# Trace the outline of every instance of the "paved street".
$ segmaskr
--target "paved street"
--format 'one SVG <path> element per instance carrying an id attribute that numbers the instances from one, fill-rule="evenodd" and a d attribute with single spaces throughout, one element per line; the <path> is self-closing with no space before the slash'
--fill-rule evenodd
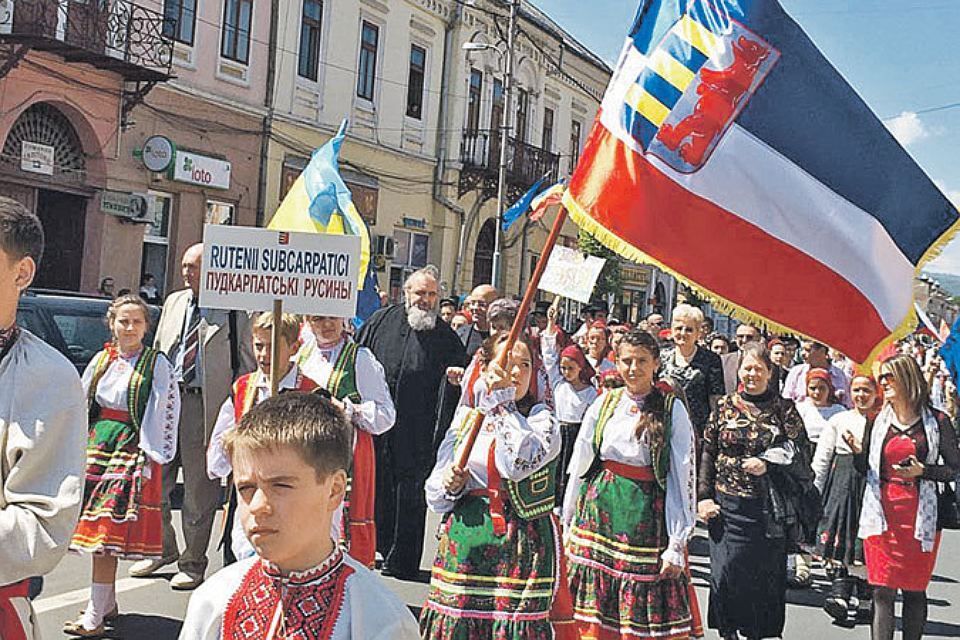
<path id="1" fill-rule="evenodd" d="M 166 584 L 174 572 L 170 569 L 154 579 L 137 579 L 126 577 L 126 569 L 130 563 L 121 563 L 118 595 L 122 616 L 110 638 L 168 640 L 176 638 L 188 601 L 189 594 L 172 591 Z M 63 622 L 76 614 L 85 604 L 88 595 L 89 559 L 70 554 L 47 580 L 44 591 L 35 604 L 39 614 L 43 636 L 47 640 L 64 637 L 60 629 Z M 960 638 L 960 532 L 945 532 L 936 572 L 929 591 L 930 610 L 927 637 Z M 813 589 L 790 592 L 785 639 L 846 638 L 852 640 L 868 640 L 869 629 L 862 625 L 852 629 L 837 627 L 819 607 L 828 585 L 820 573 Z M 435 539 L 428 531 L 427 544 L 422 564 L 422 583 L 404 582 L 386 578 L 391 587 L 409 605 L 418 611 L 426 595 L 427 570 L 432 560 Z M 694 576 L 702 611 L 706 617 L 707 579 L 709 569 L 705 540 L 699 537 L 692 546 Z M 428 526 L 431 533 L 435 530 L 437 519 L 431 516 Z M 707 637 L 717 638 L 714 633 L 708 632 Z M 210 557 L 218 557 L 212 549 Z"/>

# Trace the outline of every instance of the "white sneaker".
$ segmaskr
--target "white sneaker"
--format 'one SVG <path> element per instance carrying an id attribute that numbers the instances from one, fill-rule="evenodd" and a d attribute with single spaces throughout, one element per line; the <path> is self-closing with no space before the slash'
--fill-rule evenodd
<path id="1" fill-rule="evenodd" d="M 147 577 L 152 575 L 161 568 L 175 562 L 179 559 L 176 555 L 172 557 L 145 559 L 135 562 L 128 570 L 129 575 L 133 577 Z"/>
<path id="2" fill-rule="evenodd" d="M 180 571 L 171 580 L 170 585 L 173 590 L 193 590 L 202 584 L 204 580 L 203 576 L 196 576 Z"/>

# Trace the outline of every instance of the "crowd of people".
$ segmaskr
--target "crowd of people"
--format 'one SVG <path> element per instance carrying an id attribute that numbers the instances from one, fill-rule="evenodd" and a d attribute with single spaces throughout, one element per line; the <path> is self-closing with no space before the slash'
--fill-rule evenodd
<path id="1" fill-rule="evenodd" d="M 820 564 L 833 583 L 823 608 L 834 620 L 869 622 L 874 640 L 893 639 L 896 594 L 903 594 L 902 638 L 920 639 L 927 617 L 926 595 L 945 525 L 945 487 L 960 474 L 955 390 L 936 351 L 912 339 L 868 373 L 816 341 L 766 334 L 751 324 L 738 325 L 732 340 L 716 331 L 700 309 L 685 303 L 630 327 L 595 305 L 564 331 L 557 301 L 536 304 L 515 343 L 508 338 L 521 306 L 484 284 L 462 300 L 439 298 L 438 274 L 430 266 L 412 273 L 404 283 L 402 303 L 380 309 L 355 333 L 347 317 L 231 313 L 198 306 L 202 245 L 191 246 L 181 258 L 185 288 L 166 297 L 153 344 L 144 344 L 151 315 L 141 295 L 114 298 L 105 319 L 114 338 L 79 377 L 64 358 L 15 324 L 16 303 L 42 259 L 43 233 L 36 216 L 11 200 L 0 199 L 0 376 L 7 376 L 0 489 L 0 638 L 37 638 L 29 601 L 31 578 L 50 572 L 67 549 L 92 556 L 89 603 L 63 630 L 77 637 L 102 637 L 120 614 L 116 590 L 118 559 L 136 560 L 128 573 L 145 578 L 176 562 L 171 588 L 193 591 L 180 638 L 424 638 L 429 640 L 701 637 L 706 625 L 725 639 L 781 637 L 785 625 L 787 589 L 809 587 L 812 567 Z M 374 573 L 418 580 L 427 508 L 441 515 L 437 549 L 419 622 Z M 700 525 L 709 543 L 709 602 L 704 621 L 693 588 L 688 546 Z M 208 546 L 221 508 L 223 569 L 208 577 Z M 181 551 L 171 515 L 175 488 L 182 475 Z"/>

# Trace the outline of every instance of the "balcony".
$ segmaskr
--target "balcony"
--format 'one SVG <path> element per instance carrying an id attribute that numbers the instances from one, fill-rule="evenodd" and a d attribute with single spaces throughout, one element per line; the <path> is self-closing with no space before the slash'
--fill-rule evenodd
<path id="1" fill-rule="evenodd" d="M 125 0 L 0 0 L 0 43 L 20 45 L 36 50 L 54 52 L 69 62 L 87 63 L 97 68 L 117 72 L 127 81 L 144 82 L 161 82 L 170 78 L 173 42 L 163 35 L 164 18 L 161 14 Z"/>
<path id="2" fill-rule="evenodd" d="M 464 131 L 461 147 L 460 160 L 463 166 L 459 183 L 459 192 L 461 197 L 470 190 L 480 189 L 485 197 L 494 197 L 497 191 L 498 173 L 500 158 L 500 132 L 495 130 Z M 559 169 L 559 155 L 510 137 L 507 142 L 506 159 L 507 198 L 513 201 L 544 175 L 550 174 L 556 179 Z"/>

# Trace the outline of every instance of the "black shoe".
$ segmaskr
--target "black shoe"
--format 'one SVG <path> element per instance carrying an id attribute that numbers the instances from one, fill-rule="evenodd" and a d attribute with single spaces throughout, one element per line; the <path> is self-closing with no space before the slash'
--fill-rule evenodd
<path id="1" fill-rule="evenodd" d="M 858 604 L 855 617 L 857 623 L 866 624 L 872 622 L 873 618 L 873 587 L 863 579 L 859 578 L 855 578 L 856 582 L 856 591 L 858 600 Z"/>
<path id="2" fill-rule="evenodd" d="M 381 572 L 382 576 L 392 577 L 400 580 L 409 581 L 413 581 L 419 579 L 419 570 L 415 570 L 411 571 L 394 567 L 384 563 Z"/>
<path id="3" fill-rule="evenodd" d="M 848 610 L 850 597 L 852 592 L 855 587 L 854 579 L 848 577 L 836 578 L 832 583 L 831 589 L 823 605 L 824 610 L 838 623 L 846 623 L 848 616 Z"/>

